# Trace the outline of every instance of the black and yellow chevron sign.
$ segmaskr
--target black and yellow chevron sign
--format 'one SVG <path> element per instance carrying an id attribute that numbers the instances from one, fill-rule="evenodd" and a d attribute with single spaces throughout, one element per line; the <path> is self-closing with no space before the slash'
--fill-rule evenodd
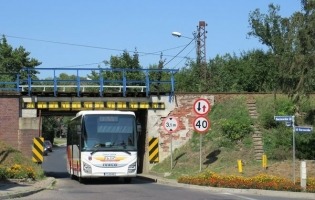
<path id="1" fill-rule="evenodd" d="M 33 145 L 32 152 L 33 156 L 32 157 L 32 161 L 37 163 L 41 163 L 43 162 L 44 146 L 44 138 L 42 137 L 36 137 L 34 138 L 33 139 Z"/>
<path id="2" fill-rule="evenodd" d="M 149 159 L 150 163 L 158 163 L 159 161 L 159 155 L 158 142 L 158 138 L 154 138 L 154 137 L 149 140 Z"/>

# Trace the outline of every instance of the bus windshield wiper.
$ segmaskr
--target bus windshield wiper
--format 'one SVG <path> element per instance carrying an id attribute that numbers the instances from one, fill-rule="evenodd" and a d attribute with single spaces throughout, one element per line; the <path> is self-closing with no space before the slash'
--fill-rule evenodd
<path id="1" fill-rule="evenodd" d="M 102 150 L 104 150 L 99 148 L 101 147 L 105 147 L 105 144 L 99 143 L 98 143 L 94 145 L 93 150 L 91 153 L 92 156 L 95 152 Z"/>
<path id="2" fill-rule="evenodd" d="M 122 151 L 128 154 L 131 155 L 131 152 L 127 150 L 124 150 Z"/>

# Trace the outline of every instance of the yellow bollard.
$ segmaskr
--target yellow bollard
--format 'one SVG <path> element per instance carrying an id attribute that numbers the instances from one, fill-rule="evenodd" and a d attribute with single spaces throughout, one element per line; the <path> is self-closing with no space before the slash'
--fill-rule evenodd
<path id="1" fill-rule="evenodd" d="M 264 153 L 262 156 L 262 167 L 265 169 L 267 169 L 267 157 Z"/>
<path id="2" fill-rule="evenodd" d="M 237 160 L 238 165 L 238 169 L 239 173 L 242 173 L 242 161 L 241 160 Z"/>

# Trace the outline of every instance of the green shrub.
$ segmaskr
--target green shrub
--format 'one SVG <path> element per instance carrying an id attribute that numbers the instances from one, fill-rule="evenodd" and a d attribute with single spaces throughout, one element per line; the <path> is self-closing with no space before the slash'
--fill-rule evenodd
<path id="1" fill-rule="evenodd" d="M 292 150 L 291 152 L 292 146 L 292 128 L 289 128 L 284 126 L 280 126 L 276 129 L 274 129 L 264 132 L 263 136 L 264 150 L 270 159 L 283 160 L 290 158 L 292 155 Z"/>
<path id="2" fill-rule="evenodd" d="M 261 124 L 264 129 L 268 129 L 275 128 L 280 124 L 278 123 L 274 120 L 274 114 L 269 112 L 265 112 L 260 115 Z"/>
<path id="3" fill-rule="evenodd" d="M 247 135 L 250 134 L 252 130 L 251 126 L 252 122 L 250 117 L 248 111 L 247 107 L 245 103 L 246 102 L 244 97 L 238 97 L 240 98 L 235 98 L 227 100 L 218 105 L 213 108 L 211 114 L 211 118 L 215 122 L 211 124 L 213 124 L 214 128 L 222 133 L 222 135 L 232 141 L 238 141 L 242 139 Z"/>
<path id="4" fill-rule="evenodd" d="M 279 115 L 293 115 L 295 112 L 295 107 L 293 103 L 290 99 L 286 98 L 282 98 L 277 100 L 276 101 L 275 103 L 276 107 L 276 111 L 275 109 L 276 113 L 274 114 Z"/>
<path id="5" fill-rule="evenodd" d="M 224 135 L 228 138 L 233 141 L 237 141 L 244 138 L 247 135 L 251 133 L 252 129 L 250 126 L 251 125 L 249 121 L 244 120 L 244 121 L 232 119 L 223 119 L 220 124 L 221 124 L 222 131 Z"/>

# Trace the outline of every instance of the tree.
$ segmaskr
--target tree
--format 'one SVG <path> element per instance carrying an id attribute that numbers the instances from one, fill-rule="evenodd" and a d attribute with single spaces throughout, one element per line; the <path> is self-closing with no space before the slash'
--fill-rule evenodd
<path id="1" fill-rule="evenodd" d="M 123 74 L 122 75 L 121 71 L 116 71 L 114 70 L 117 69 L 121 70 L 122 69 L 127 69 L 126 75 L 127 79 L 132 80 L 141 80 L 143 77 L 140 71 L 135 72 L 131 71 L 134 69 L 137 70 L 141 69 L 141 67 L 139 63 L 139 56 L 136 50 L 132 58 L 127 51 L 124 51 L 122 55 L 118 56 L 111 56 L 110 61 L 110 65 L 111 67 L 114 71 L 112 72 L 106 72 L 106 74 L 105 78 L 108 77 L 113 79 L 114 80 L 122 80 Z M 130 71 L 127 70 L 130 69 Z"/>
<path id="2" fill-rule="evenodd" d="M 16 77 L 12 74 L 15 73 L 21 73 L 21 79 L 22 79 L 26 78 L 26 74 L 25 72 L 21 72 L 21 69 L 25 67 L 32 68 L 34 68 L 42 63 L 33 58 L 29 58 L 30 54 L 30 52 L 28 52 L 21 46 L 15 49 L 14 49 L 8 44 L 6 39 L 4 35 L 0 41 L 0 73 L 12 73 L 11 77 L 10 75 L 10 80 L 16 80 Z M 36 73 L 35 69 L 32 73 L 34 76 Z"/>
<path id="3" fill-rule="evenodd" d="M 260 42 L 268 46 L 273 54 L 274 74 L 273 81 L 274 79 L 275 94 L 278 90 L 287 94 L 297 106 L 297 112 L 299 109 L 299 105 L 304 97 L 307 97 L 308 93 L 314 90 L 315 86 L 314 82 L 315 62 L 314 54 L 315 46 L 315 2 L 311 1 L 301 0 L 302 11 L 296 12 L 289 18 L 281 17 L 278 13 L 281 7 L 270 4 L 269 7 L 268 14 L 261 14 L 259 8 L 249 14 L 249 22 L 252 30 L 248 34 L 259 39 Z"/>

